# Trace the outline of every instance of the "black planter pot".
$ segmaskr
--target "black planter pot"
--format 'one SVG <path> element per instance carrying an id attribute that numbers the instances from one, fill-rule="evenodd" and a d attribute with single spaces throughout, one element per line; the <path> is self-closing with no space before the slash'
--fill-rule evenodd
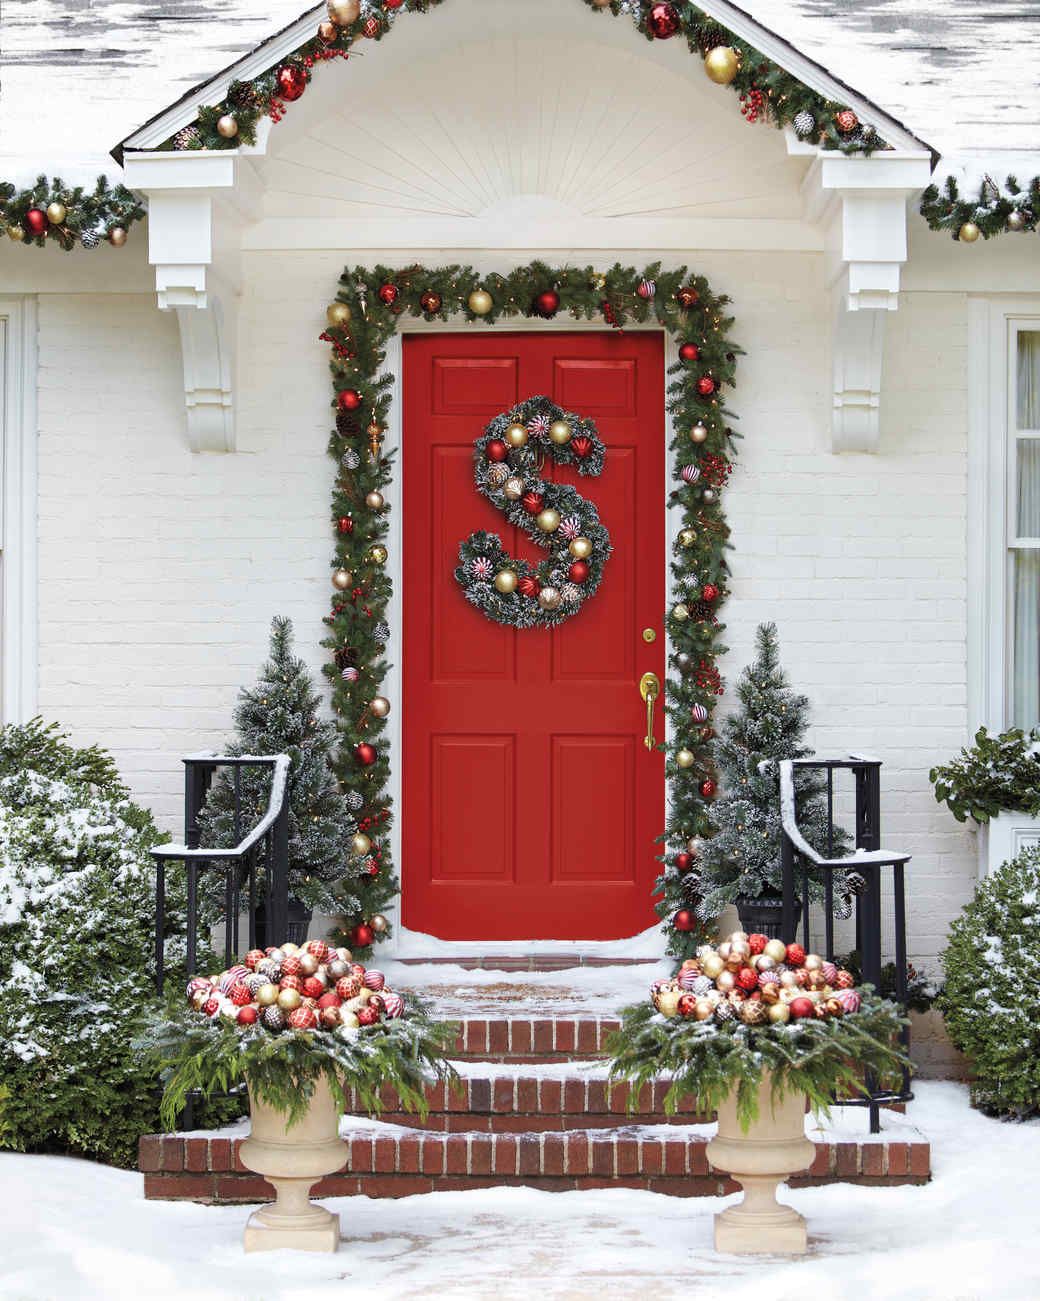
<path id="1" fill-rule="evenodd" d="M 288 901 L 288 912 L 287 933 L 269 938 L 265 903 L 261 902 L 257 907 L 256 920 L 256 931 L 257 947 L 261 949 L 287 941 L 299 945 L 305 942 L 312 917 L 312 910 L 302 903 L 291 898 Z"/>
<path id="2" fill-rule="evenodd" d="M 790 940 L 794 937 L 782 936 L 782 923 L 783 901 L 781 896 L 764 894 L 755 898 L 740 897 L 735 902 L 742 928 L 748 933 L 758 933 L 770 938 Z M 795 901 L 795 915 L 797 919 L 800 903 Z"/>

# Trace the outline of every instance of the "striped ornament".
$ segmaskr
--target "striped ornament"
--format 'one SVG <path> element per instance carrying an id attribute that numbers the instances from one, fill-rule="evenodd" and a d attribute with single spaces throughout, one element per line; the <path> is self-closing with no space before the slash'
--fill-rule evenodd
<path id="1" fill-rule="evenodd" d="M 386 1018 L 391 1019 L 396 1019 L 402 1016 L 405 1005 L 405 1000 L 400 994 L 390 991 L 385 991 L 382 996 L 383 1002 L 383 1011 Z"/>
<path id="2" fill-rule="evenodd" d="M 700 468 L 696 465 L 690 464 L 682 467 L 681 472 L 681 477 L 685 483 L 692 484 L 698 481 L 701 475 Z"/>
<path id="3" fill-rule="evenodd" d="M 374 992 L 378 992 L 384 989 L 386 981 L 385 976 L 382 972 L 374 969 L 366 970 L 363 978 L 363 982 L 366 988 Z"/>

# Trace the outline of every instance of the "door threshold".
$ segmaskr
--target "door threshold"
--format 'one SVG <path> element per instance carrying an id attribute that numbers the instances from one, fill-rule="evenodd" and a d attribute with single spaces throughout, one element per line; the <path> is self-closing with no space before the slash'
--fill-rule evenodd
<path id="1" fill-rule="evenodd" d="M 542 972 L 567 970 L 579 967 L 600 968 L 643 965 L 659 961 L 652 954 L 644 957 L 615 957 L 576 952 L 518 955 L 478 955 L 407 957 L 395 959 L 403 966 L 431 965 L 459 967 L 466 970 L 498 970 L 506 972 Z"/>

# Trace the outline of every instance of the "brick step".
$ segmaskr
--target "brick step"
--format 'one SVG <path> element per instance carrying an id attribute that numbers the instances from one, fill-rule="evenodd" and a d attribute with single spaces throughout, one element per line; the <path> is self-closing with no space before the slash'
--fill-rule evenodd
<path id="1" fill-rule="evenodd" d="M 435 1133 L 378 1128 L 348 1131 L 349 1153 L 344 1171 L 324 1179 L 313 1191 L 317 1197 L 356 1195 L 395 1197 L 422 1193 L 516 1184 L 551 1191 L 609 1187 L 637 1188 L 678 1196 L 717 1196 L 736 1191 L 736 1184 L 710 1167 L 705 1152 L 708 1134 L 647 1127 L 539 1134 Z M 139 1156 L 146 1198 L 227 1203 L 271 1200 L 270 1184 L 241 1165 L 237 1155 L 241 1139 L 154 1135 L 141 1138 Z M 926 1183 L 930 1173 L 930 1148 L 926 1141 L 906 1141 L 906 1132 L 898 1142 L 882 1136 L 847 1142 L 819 1141 L 811 1168 L 790 1180 L 792 1187 L 845 1182 L 884 1186 Z"/>
<path id="2" fill-rule="evenodd" d="M 454 1057 L 504 1063 L 539 1063 L 558 1062 L 605 1055 L 608 1037 L 621 1025 L 617 1017 L 571 1016 L 467 1018 L 457 1021 L 459 1032 L 453 1052 Z"/>
<path id="3" fill-rule="evenodd" d="M 485 1071 L 478 1062 L 459 1063 L 463 1070 L 457 1090 L 440 1081 L 425 1088 L 429 1113 L 425 1119 L 402 1110 L 396 1091 L 388 1087 L 380 1091 L 383 1108 L 376 1118 L 384 1122 L 432 1131 L 514 1133 L 576 1130 L 622 1124 L 686 1124 L 714 1119 L 711 1115 L 696 1114 L 693 1099 L 684 1099 L 678 1114 L 670 1117 L 663 1108 L 668 1082 L 643 1085 L 629 1111 L 629 1087 L 622 1084 L 610 1085 L 601 1072 L 594 1074 L 576 1069 L 554 1070 L 550 1067 L 539 1074 L 523 1065 L 488 1065 Z M 349 1097 L 348 1113 L 357 1114 L 363 1110 L 359 1098 Z"/>

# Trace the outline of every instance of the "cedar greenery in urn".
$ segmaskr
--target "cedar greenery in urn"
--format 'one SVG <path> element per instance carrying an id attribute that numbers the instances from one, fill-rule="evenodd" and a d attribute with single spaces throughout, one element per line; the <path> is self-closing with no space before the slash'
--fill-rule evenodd
<path id="1" fill-rule="evenodd" d="M 648 1002 L 624 1010 L 621 1027 L 612 1042 L 611 1078 L 631 1082 L 633 1103 L 641 1085 L 664 1076 L 671 1081 L 663 1106 L 673 1115 L 683 1097 L 694 1097 L 698 1112 L 717 1110 L 720 1128 L 706 1151 L 710 1161 L 744 1186 L 745 1200 L 716 1216 L 715 1248 L 738 1253 L 805 1252 L 806 1239 L 804 1218 L 775 1199 L 776 1187 L 784 1178 L 810 1166 L 815 1148 L 805 1135 L 806 1101 L 813 1112 L 827 1114 L 836 1096 L 865 1094 L 864 1074 L 896 1075 L 907 1063 L 897 1039 L 905 1022 L 897 1006 L 877 997 L 869 985 L 856 989 L 851 973 L 796 945 L 739 930 L 716 947 L 705 945 L 681 967 L 675 979 L 655 982 Z"/>
<path id="2" fill-rule="evenodd" d="M 339 1244 L 339 1218 L 309 1202 L 310 1185 L 344 1165 L 348 1150 L 339 1137 L 339 1115 L 347 1104 L 347 1089 L 355 1090 L 365 1110 L 380 1110 L 380 1088 L 393 1087 L 403 1108 L 425 1113 L 425 1085 L 432 1079 L 453 1077 L 445 1055 L 454 1041 L 454 1027 L 433 1022 L 418 1003 L 390 990 L 382 973 L 352 961 L 350 952 L 316 939 L 301 948 L 291 943 L 249 952 L 241 962 L 215 976 L 193 976 L 186 987 L 187 1004 L 155 1026 L 140 1044 L 144 1057 L 163 1077 L 162 1121 L 172 1129 L 190 1096 L 211 1097 L 247 1084 L 253 1130 L 239 1151 L 242 1162 L 275 1185 L 277 1200 L 251 1216 L 245 1235 L 246 1251 L 286 1247 L 333 1252 Z"/>

